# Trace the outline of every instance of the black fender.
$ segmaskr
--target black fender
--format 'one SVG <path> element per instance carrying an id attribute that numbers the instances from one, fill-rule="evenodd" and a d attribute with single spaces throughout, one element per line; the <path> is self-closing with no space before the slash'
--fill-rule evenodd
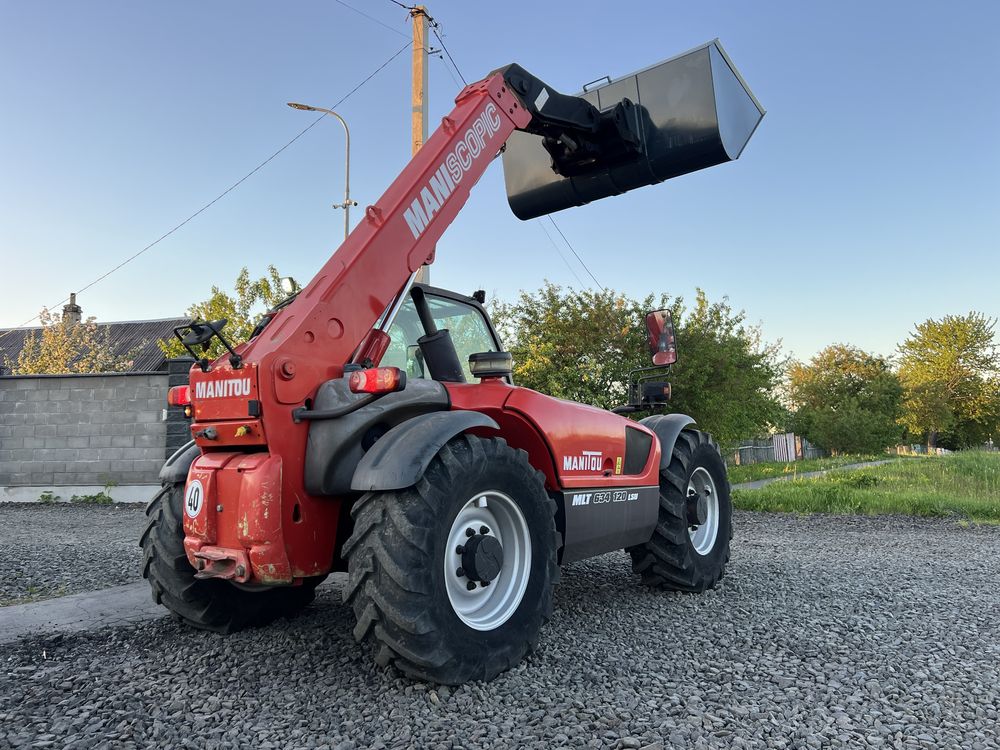
<path id="1" fill-rule="evenodd" d="M 395 427 L 417 416 L 440 411 L 447 412 L 450 405 L 447 391 L 440 382 L 413 378 L 407 383 L 404 390 L 388 394 L 362 407 L 334 419 L 316 420 L 310 422 L 305 458 L 304 481 L 306 491 L 315 495 L 337 496 L 350 492 L 355 471 L 368 451 Z M 350 392 L 348 377 L 326 381 L 319 387 L 312 408 L 320 411 L 345 409 L 368 396 Z"/>
<path id="2" fill-rule="evenodd" d="M 652 416 L 639 420 L 641 424 L 655 433 L 661 445 L 661 451 L 660 472 L 665 471 L 669 465 L 677 438 L 684 429 L 697 423 L 692 417 L 682 414 L 661 414 Z"/>
<path id="3" fill-rule="evenodd" d="M 500 426 L 491 418 L 475 411 L 440 411 L 414 417 L 394 427 L 377 440 L 358 464 L 353 476 L 351 487 L 354 491 L 395 490 L 412 486 L 422 477 L 428 465 L 441 448 L 452 438 L 471 428 L 483 427 L 498 430 Z"/>
<path id="4" fill-rule="evenodd" d="M 193 440 L 181 447 L 169 458 L 160 470 L 159 479 L 162 484 L 186 483 L 191 464 L 201 455 L 201 450 Z"/>

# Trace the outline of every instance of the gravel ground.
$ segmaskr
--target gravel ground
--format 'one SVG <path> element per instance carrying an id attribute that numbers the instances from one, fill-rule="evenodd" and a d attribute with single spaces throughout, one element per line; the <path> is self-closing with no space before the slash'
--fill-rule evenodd
<path id="1" fill-rule="evenodd" d="M 4 572 L 0 580 L 0 606 L 95 590 L 139 580 L 141 555 L 137 542 L 145 521 L 144 506 L 140 504 L 91 505 L 13 503 L 0 505 L 0 560 L 4 561 Z"/>
<path id="2" fill-rule="evenodd" d="M 350 638 L 351 618 L 335 586 L 321 591 L 320 600 L 296 620 L 227 637 L 189 631 L 168 617 L 137 628 L 110 629 L 77 636 L 34 638 L 0 648 L 0 746 L 264 748 L 497 747 L 810 748 L 831 747 L 998 748 L 1000 683 L 1000 527 L 964 528 L 942 521 L 891 518 L 811 517 L 739 513 L 731 572 L 718 590 L 699 596 L 654 593 L 637 586 L 621 553 L 567 567 L 540 650 L 525 663 L 492 683 L 433 689 L 377 668 Z"/>

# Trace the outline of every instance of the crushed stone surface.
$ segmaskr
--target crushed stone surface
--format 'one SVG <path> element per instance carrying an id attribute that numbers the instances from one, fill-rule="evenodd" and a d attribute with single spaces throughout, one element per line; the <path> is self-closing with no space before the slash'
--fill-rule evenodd
<path id="1" fill-rule="evenodd" d="M 339 584 L 320 589 L 319 599 L 297 618 L 229 636 L 193 631 L 171 618 L 74 635 L 43 634 L 0 647 L 0 747 L 119 748 L 145 747 L 358 749 L 363 748 L 959 748 L 975 750 L 1000 747 L 1000 527 L 965 528 L 942 520 L 737 513 L 732 565 L 720 588 L 697 596 L 649 591 L 637 583 L 622 552 L 567 566 L 539 649 L 527 661 L 490 683 L 448 688 L 415 683 L 379 666 L 351 638 L 352 614 L 340 601 Z M 138 514 L 120 517 L 108 512 L 133 545 Z"/>
<path id="2" fill-rule="evenodd" d="M 96 590 L 140 580 L 141 551 L 136 544 L 145 525 L 144 504 L 80 505 L 61 503 L 0 503 L 0 558 L 5 564 L 0 580 L 0 606 L 41 600 L 63 595 Z"/>

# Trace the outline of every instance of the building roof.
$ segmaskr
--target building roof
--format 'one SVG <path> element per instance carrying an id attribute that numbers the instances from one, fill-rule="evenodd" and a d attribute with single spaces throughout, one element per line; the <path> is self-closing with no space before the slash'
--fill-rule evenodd
<path id="1" fill-rule="evenodd" d="M 158 340 L 173 337 L 173 329 L 191 322 L 190 317 L 164 319 L 97 323 L 99 329 L 109 329 L 109 340 L 114 354 L 124 356 L 138 347 L 131 366 L 128 371 L 135 372 L 155 371 L 163 369 L 165 357 L 157 345 Z M 16 363 L 27 337 L 32 333 L 41 332 L 41 327 L 25 327 L 27 328 L 0 329 L 0 367 L 6 368 L 6 362 Z"/>

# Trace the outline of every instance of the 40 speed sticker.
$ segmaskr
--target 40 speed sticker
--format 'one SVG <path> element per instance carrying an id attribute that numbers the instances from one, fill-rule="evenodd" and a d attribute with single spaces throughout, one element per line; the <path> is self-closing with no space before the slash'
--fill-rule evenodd
<path id="1" fill-rule="evenodd" d="M 187 516 L 193 519 L 199 515 L 204 504 L 204 497 L 205 493 L 202 483 L 198 479 L 190 481 L 187 486 L 184 503 L 185 512 Z"/>

